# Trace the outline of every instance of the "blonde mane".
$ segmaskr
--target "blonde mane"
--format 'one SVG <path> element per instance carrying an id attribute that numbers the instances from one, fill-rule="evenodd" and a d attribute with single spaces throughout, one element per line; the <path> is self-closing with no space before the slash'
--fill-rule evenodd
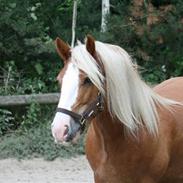
<path id="1" fill-rule="evenodd" d="M 164 106 L 166 107 L 175 103 L 172 101 L 164 98 L 155 93 L 150 87 L 146 85 L 139 75 L 135 68 L 131 58 L 125 50 L 120 47 L 96 41 L 95 42 L 96 51 L 101 63 L 103 64 L 105 72 L 105 78 L 102 74 L 100 68 L 97 64 L 97 61 L 90 55 L 86 49 L 85 45 L 81 44 L 72 49 L 72 53 L 71 60 L 77 67 L 86 73 L 93 83 L 99 90 L 103 95 L 107 97 L 108 107 L 110 112 L 112 116 L 118 119 L 124 124 L 127 130 L 133 134 L 141 127 L 145 127 L 150 134 L 154 135 L 158 135 L 158 116 L 156 108 L 157 105 Z"/>

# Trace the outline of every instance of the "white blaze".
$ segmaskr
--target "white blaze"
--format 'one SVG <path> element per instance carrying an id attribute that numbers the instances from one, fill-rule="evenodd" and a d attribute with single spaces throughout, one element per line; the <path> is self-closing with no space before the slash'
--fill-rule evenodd
<path id="1" fill-rule="evenodd" d="M 63 78 L 62 83 L 61 94 L 59 102 L 58 107 L 64 108 L 70 110 L 72 106 L 76 100 L 77 94 L 78 94 L 79 76 L 79 71 L 77 67 L 71 63 L 68 66 L 68 67 Z"/>
<path id="2" fill-rule="evenodd" d="M 58 105 L 58 107 L 68 109 L 66 110 L 71 110 L 71 108 L 75 102 L 78 94 L 79 80 L 79 69 L 72 63 L 70 63 L 69 62 L 68 67 L 63 77 L 62 82 L 61 93 Z M 64 134 L 63 136 L 65 129 L 65 125 L 70 125 L 70 116 L 67 115 L 59 112 L 57 112 L 54 118 L 52 125 L 52 133 L 55 138 L 56 141 L 59 140 L 63 141 L 64 139 Z"/>

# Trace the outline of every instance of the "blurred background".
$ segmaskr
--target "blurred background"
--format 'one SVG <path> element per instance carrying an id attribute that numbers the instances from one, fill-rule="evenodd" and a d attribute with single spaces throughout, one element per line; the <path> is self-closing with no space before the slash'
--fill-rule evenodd
<path id="1" fill-rule="evenodd" d="M 139 64 L 139 70 L 145 81 L 153 85 L 171 77 L 183 75 L 183 0 L 110 0 L 110 9 L 105 18 L 105 30 L 102 29 L 102 0 L 77 0 L 77 22 L 75 30 L 76 34 L 76 39 L 83 41 L 87 34 L 91 34 L 98 40 L 109 43 L 119 45 L 125 49 L 133 58 L 135 63 Z M 60 91 L 56 78 L 57 74 L 62 67 L 62 63 L 55 51 L 54 40 L 58 36 L 70 44 L 72 37 L 72 26 L 73 0 L 0 0 L 0 96 L 47 93 L 52 93 Z M 56 104 L 42 105 L 33 100 L 30 105 L 18 106 L 0 106 L 0 158 L 17 157 L 15 158 L 40 157 L 51 160 L 57 157 L 69 157 L 75 154 L 84 154 L 83 143 L 83 139 L 77 146 L 64 147 L 54 144 L 51 135 L 50 126 L 56 106 Z"/>

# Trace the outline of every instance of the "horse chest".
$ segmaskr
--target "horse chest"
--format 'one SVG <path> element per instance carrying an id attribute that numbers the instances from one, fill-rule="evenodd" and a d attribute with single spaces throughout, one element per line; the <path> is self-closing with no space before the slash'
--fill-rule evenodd
<path id="1" fill-rule="evenodd" d="M 138 180 L 139 174 L 137 174 L 136 175 L 137 169 L 139 173 L 140 166 L 138 169 L 139 162 L 140 160 L 138 155 L 132 155 L 131 156 L 132 150 L 133 149 L 125 148 L 122 146 L 124 145 L 118 146 L 118 148 L 112 149 L 115 151 L 106 152 L 105 148 L 102 144 L 97 138 L 93 132 L 91 128 L 88 133 L 88 135 L 86 143 L 86 154 L 89 162 L 93 170 L 95 178 L 95 182 L 98 183 L 134 183 L 134 179 Z M 133 153 L 134 154 L 135 150 Z"/>
<path id="2" fill-rule="evenodd" d="M 103 145 L 102 139 L 99 140 L 98 136 L 94 132 L 92 126 L 88 132 L 86 143 L 86 154 L 90 164 L 93 170 L 95 178 L 95 183 L 141 183 L 144 181 L 144 183 L 150 183 L 153 181 L 145 181 L 150 179 L 154 179 L 154 177 L 158 177 L 162 171 L 167 160 L 165 158 L 163 162 L 156 161 L 153 165 L 157 171 L 154 170 L 156 175 L 152 177 L 151 173 L 152 169 L 150 167 L 154 159 L 158 158 L 159 154 L 153 152 L 154 151 L 153 146 L 156 146 L 151 143 L 151 145 L 147 147 L 143 147 L 139 144 L 131 142 L 127 142 L 120 139 L 118 145 L 112 146 L 107 147 Z M 165 148 L 164 150 L 160 152 L 165 152 Z M 155 153 L 157 157 L 154 157 Z M 117 143 L 117 140 L 114 142 Z"/>

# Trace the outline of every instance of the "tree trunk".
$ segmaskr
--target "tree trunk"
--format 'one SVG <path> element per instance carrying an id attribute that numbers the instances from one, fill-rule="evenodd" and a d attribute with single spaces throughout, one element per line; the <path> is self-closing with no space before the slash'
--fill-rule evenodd
<path id="1" fill-rule="evenodd" d="M 73 12 L 72 25 L 72 38 L 71 47 L 73 48 L 74 47 L 75 39 L 75 30 L 76 26 L 77 12 L 77 0 L 74 0 L 73 8 Z"/>
<path id="2" fill-rule="evenodd" d="M 107 28 L 107 16 L 109 15 L 110 11 L 110 1 L 108 0 L 102 0 L 102 15 L 101 28 L 101 32 L 106 32 Z"/>

